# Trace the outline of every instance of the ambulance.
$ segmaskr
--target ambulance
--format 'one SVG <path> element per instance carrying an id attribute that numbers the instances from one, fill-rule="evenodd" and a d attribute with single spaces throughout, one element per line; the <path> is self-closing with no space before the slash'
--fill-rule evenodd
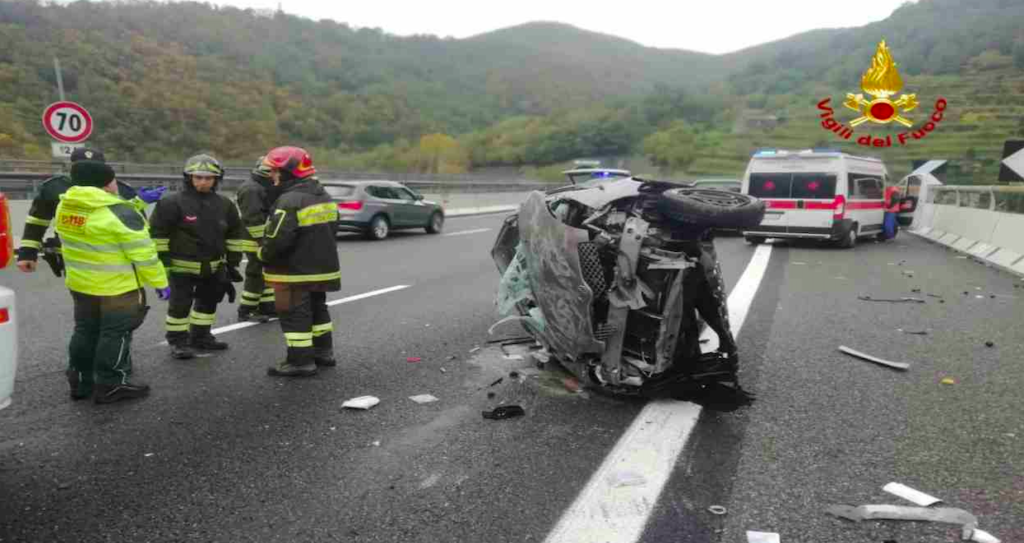
<path id="1" fill-rule="evenodd" d="M 831 149 L 814 149 L 795 151 L 763 149 L 754 153 L 743 176 L 741 192 L 766 201 L 766 213 L 760 225 L 744 231 L 745 240 L 753 244 L 763 243 L 767 238 L 789 238 L 829 240 L 845 248 L 853 248 L 859 238 L 870 236 L 883 237 L 884 191 L 888 175 L 884 164 L 880 159 L 856 156 Z"/>

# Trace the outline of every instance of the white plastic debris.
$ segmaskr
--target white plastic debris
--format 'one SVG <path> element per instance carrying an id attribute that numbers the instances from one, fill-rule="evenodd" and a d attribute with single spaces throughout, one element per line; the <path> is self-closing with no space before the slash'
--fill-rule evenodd
<path id="1" fill-rule="evenodd" d="M 718 505 L 713 505 L 708 507 L 708 511 L 715 515 L 721 516 L 727 514 L 727 510 L 724 506 Z"/>
<path id="2" fill-rule="evenodd" d="M 438 401 L 438 399 L 432 395 L 428 394 L 420 394 L 422 395 L 410 396 L 409 399 L 419 404 L 429 403 Z"/>
<path id="3" fill-rule="evenodd" d="M 353 398 L 343 403 L 341 407 L 354 409 L 367 410 L 381 402 L 380 399 L 373 396 L 360 396 L 362 397 Z"/>
<path id="4" fill-rule="evenodd" d="M 748 543 L 781 543 L 780 535 L 778 533 L 754 531 L 746 531 Z"/>
<path id="5" fill-rule="evenodd" d="M 647 482 L 646 478 L 638 473 L 630 471 L 618 471 L 608 476 L 608 481 L 612 487 L 617 488 L 635 486 L 644 486 Z"/>
<path id="6" fill-rule="evenodd" d="M 899 483 L 891 482 L 883 487 L 883 491 L 887 492 L 923 507 L 928 507 L 942 501 L 942 500 L 911 488 Z"/>
<path id="7" fill-rule="evenodd" d="M 513 355 L 508 355 L 503 358 L 506 360 L 519 361 L 523 360 L 523 356 L 519 354 L 511 354 Z"/>
<path id="8" fill-rule="evenodd" d="M 978 543 L 1001 543 L 1001 540 L 1000 540 L 991 534 L 985 531 L 978 529 L 974 529 L 972 534 L 971 541 Z"/>
<path id="9" fill-rule="evenodd" d="M 846 505 L 834 505 L 825 510 L 830 514 L 853 521 L 878 520 L 924 521 L 937 522 L 961 525 L 963 540 L 970 540 L 977 525 L 977 519 L 973 514 L 961 509 L 944 507 L 926 508 L 882 504 L 878 505 L 862 505 L 857 507 Z"/>

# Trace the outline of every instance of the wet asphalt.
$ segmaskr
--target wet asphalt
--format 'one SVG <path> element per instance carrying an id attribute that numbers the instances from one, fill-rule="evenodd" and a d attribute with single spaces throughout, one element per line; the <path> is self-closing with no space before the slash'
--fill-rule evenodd
<path id="1" fill-rule="evenodd" d="M 568 392 L 557 369 L 538 371 L 525 361 L 507 359 L 489 339 L 519 335 L 514 325 L 488 336 L 498 275 L 489 253 L 502 216 L 449 219 L 445 233 L 487 231 L 440 237 L 412 231 L 378 243 L 347 235 L 339 240 L 344 288 L 332 300 L 399 285 L 408 288 L 331 307 L 339 366 L 307 380 L 269 379 L 264 370 L 285 352 L 276 322 L 224 333 L 230 351 L 191 361 L 171 361 L 162 345 L 164 304 L 151 299 L 151 314 L 135 338 L 136 377 L 154 386 L 150 399 L 104 406 L 68 400 L 62 372 L 71 323 L 70 296 L 46 269 L 32 276 L 0 270 L 0 282 L 19 293 L 21 361 L 14 405 L 0 414 L 0 541 L 542 541 L 642 406 L 642 402 Z M 776 531 L 784 541 L 956 541 L 956 527 L 909 523 L 850 523 L 823 514 L 830 503 L 900 503 L 879 488 L 894 479 L 978 514 L 981 526 L 1006 541 L 1024 538 L 1022 361 L 1021 295 L 1012 278 L 906 235 L 891 244 L 866 243 L 852 252 L 806 244 L 778 244 L 740 337 L 743 385 L 757 395 L 756 404 L 733 412 L 705 411 L 651 518 L 642 541 L 746 541 L 745 530 Z M 739 238 L 724 237 L 717 242 L 728 286 L 734 285 L 754 250 Z M 839 344 L 913 364 L 903 374 L 848 357 L 835 350 Z M 523 405 L 526 417 L 502 421 L 484 420 L 480 412 L 503 403 Z M 927 304 L 893 304 L 857 301 L 860 294 L 927 297 Z M 361 395 L 376 395 L 382 402 L 366 412 L 341 409 L 342 401 Z M 236 307 L 221 304 L 217 326 L 230 324 Z M 432 393 L 439 401 L 420 405 L 407 397 Z M 905 335 L 896 328 L 928 330 L 928 336 Z M 724 517 L 708 513 L 710 504 L 727 507 Z"/>

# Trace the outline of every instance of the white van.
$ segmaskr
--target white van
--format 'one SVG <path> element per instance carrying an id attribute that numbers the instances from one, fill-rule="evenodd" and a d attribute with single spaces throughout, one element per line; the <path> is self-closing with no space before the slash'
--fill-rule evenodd
<path id="1" fill-rule="evenodd" d="M 884 190 L 887 180 L 887 169 L 879 159 L 854 156 L 834 150 L 805 150 L 801 151 L 761 150 L 752 155 L 743 179 L 742 192 L 766 201 L 766 212 L 760 226 L 744 231 L 746 240 L 757 245 L 767 238 L 802 238 L 834 241 L 847 248 L 854 247 L 858 238 L 870 235 L 882 235 L 884 212 Z"/>

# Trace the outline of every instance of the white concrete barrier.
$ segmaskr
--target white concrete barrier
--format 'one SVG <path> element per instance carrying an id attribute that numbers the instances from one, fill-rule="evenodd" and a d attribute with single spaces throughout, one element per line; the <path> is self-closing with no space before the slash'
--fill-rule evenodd
<path id="1" fill-rule="evenodd" d="M 933 186 L 921 193 L 917 212 L 909 231 L 930 240 L 984 260 L 996 267 L 1019 274 L 1024 275 L 1024 187 L 980 186 Z"/>

